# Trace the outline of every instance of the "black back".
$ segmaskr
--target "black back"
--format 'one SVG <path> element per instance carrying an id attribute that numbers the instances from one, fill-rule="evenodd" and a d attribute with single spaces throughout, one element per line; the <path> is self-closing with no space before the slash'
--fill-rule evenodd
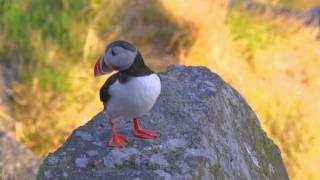
<path id="1" fill-rule="evenodd" d="M 100 91 L 100 100 L 103 102 L 104 106 L 106 105 L 111 96 L 109 92 L 109 87 L 118 80 L 120 84 L 125 83 L 130 80 L 130 77 L 133 77 L 146 76 L 151 74 L 154 73 L 150 68 L 145 65 L 143 58 L 139 51 L 138 52 L 133 64 L 127 69 L 116 73 L 109 77 L 101 88 Z"/>

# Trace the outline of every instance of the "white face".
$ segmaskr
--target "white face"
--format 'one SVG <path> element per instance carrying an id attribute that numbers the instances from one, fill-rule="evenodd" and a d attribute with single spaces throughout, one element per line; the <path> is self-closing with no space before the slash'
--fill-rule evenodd
<path id="1" fill-rule="evenodd" d="M 95 76 L 103 75 L 104 74 L 109 73 L 113 70 L 117 70 L 120 71 L 128 69 L 133 63 L 138 52 L 137 48 L 128 42 L 119 40 L 121 41 L 116 41 L 108 45 L 105 51 L 103 57 L 99 58 L 95 66 Z"/>
<path id="2" fill-rule="evenodd" d="M 119 70 L 123 70 L 127 69 L 132 65 L 137 54 L 137 50 L 135 47 L 131 46 L 126 46 L 124 45 L 129 45 L 131 44 L 126 44 L 120 43 L 122 44 L 111 44 L 106 50 L 103 58 L 105 63 L 110 65 L 116 69 Z"/>

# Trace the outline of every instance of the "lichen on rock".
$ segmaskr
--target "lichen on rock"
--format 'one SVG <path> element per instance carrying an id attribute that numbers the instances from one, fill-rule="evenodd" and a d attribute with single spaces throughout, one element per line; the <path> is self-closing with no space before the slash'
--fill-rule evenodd
<path id="1" fill-rule="evenodd" d="M 289 179 L 278 148 L 267 136 L 262 129 L 256 116 L 241 96 L 218 76 L 204 67 L 188 67 L 180 65 L 171 65 L 165 73 L 160 73 L 162 84 L 162 91 L 159 99 L 151 111 L 142 117 L 141 121 L 146 128 L 160 130 L 161 136 L 154 140 L 137 139 L 132 132 L 132 120 L 127 118 L 121 118 L 116 122 L 119 131 L 130 140 L 128 147 L 119 149 L 108 147 L 107 142 L 111 135 L 111 130 L 101 112 L 85 125 L 75 130 L 63 145 L 55 152 L 47 157 L 40 169 L 37 179 L 65 179 L 66 175 L 70 179 L 199 179 Z"/>

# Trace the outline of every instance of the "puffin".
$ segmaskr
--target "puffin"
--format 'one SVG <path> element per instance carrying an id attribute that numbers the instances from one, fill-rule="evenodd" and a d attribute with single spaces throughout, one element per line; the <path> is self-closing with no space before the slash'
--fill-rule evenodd
<path id="1" fill-rule="evenodd" d="M 139 122 L 139 118 L 151 110 L 151 109 L 159 97 L 161 90 L 161 82 L 160 77 L 147 66 L 144 62 L 144 60 L 139 50 L 132 43 L 122 40 L 118 40 L 109 44 L 106 48 L 102 56 L 99 57 L 94 66 L 94 76 L 96 77 L 116 71 L 117 72 L 109 77 L 100 89 L 100 99 L 103 104 L 103 112 L 111 126 L 112 136 L 108 144 L 113 147 L 123 147 L 128 146 L 129 140 L 118 132 L 117 133 L 115 121 L 121 117 L 127 117 L 133 120 L 133 132 L 136 137 L 148 139 L 153 139 L 160 136 L 160 132 L 145 129 L 140 127 Z"/>

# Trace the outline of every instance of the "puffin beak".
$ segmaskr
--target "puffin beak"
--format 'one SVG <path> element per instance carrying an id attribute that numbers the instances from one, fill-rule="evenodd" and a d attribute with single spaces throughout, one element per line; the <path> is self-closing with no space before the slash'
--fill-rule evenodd
<path id="1" fill-rule="evenodd" d="M 115 69 L 109 64 L 105 64 L 105 62 L 104 62 L 102 57 L 98 58 L 98 59 L 94 67 L 94 76 L 97 77 L 111 72 Z"/>
<path id="2" fill-rule="evenodd" d="M 96 77 L 100 76 L 104 74 L 102 71 L 102 59 L 103 58 L 99 57 L 94 67 L 94 76 Z"/>

